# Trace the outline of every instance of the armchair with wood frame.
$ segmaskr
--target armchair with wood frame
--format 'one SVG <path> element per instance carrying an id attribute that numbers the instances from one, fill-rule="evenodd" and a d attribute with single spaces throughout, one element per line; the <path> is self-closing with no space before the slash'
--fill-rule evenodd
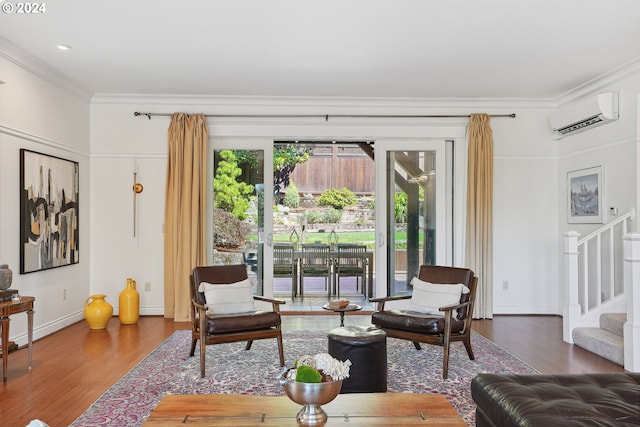
<path id="1" fill-rule="evenodd" d="M 453 267 L 422 265 L 419 270 L 418 281 L 413 280 L 414 286 L 413 295 L 405 295 L 371 299 L 370 301 L 378 304 L 372 316 L 372 323 L 385 331 L 388 337 L 411 340 L 418 351 L 421 343 L 443 346 L 443 379 L 448 378 L 448 368 L 450 344 L 457 341 L 463 342 L 470 360 L 474 359 L 471 343 L 471 325 L 477 285 L 477 278 L 471 269 Z M 402 309 L 393 309 L 391 302 L 411 299 L 411 305 L 404 304 Z M 429 307 L 429 298 L 436 305 Z M 439 306 L 445 300 L 445 305 Z"/>
<path id="2" fill-rule="evenodd" d="M 275 338 L 278 345 L 280 365 L 284 366 L 284 356 L 279 305 L 286 302 L 252 295 L 252 287 L 248 278 L 246 265 L 207 266 L 194 268 L 190 277 L 190 290 L 192 305 L 192 340 L 190 356 L 194 356 L 197 341 L 200 341 L 200 360 L 201 376 L 205 377 L 206 345 L 246 341 L 246 350 L 250 350 L 253 340 Z M 257 310 L 253 301 L 262 301 L 272 304 L 271 310 Z"/>

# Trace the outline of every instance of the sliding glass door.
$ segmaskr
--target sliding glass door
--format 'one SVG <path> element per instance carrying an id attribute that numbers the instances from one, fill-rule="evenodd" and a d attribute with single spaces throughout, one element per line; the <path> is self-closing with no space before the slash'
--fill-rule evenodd
<path id="1" fill-rule="evenodd" d="M 447 167 L 447 154 L 445 140 L 435 141 L 376 141 L 376 156 L 377 177 L 376 184 L 377 228 L 378 246 L 376 254 L 378 258 L 377 292 L 391 295 L 412 294 L 411 279 L 417 275 L 420 265 L 431 265 L 447 262 L 445 252 L 447 237 L 447 201 L 452 199 L 446 195 Z"/>
<path id="2" fill-rule="evenodd" d="M 277 141 L 262 139 L 231 139 L 214 140 L 211 156 L 210 181 L 212 185 L 210 223 L 210 258 L 214 264 L 244 263 L 255 282 L 255 294 L 283 298 L 296 297 L 298 280 L 282 270 L 281 247 L 294 246 L 299 257 L 302 243 L 322 243 L 334 248 L 339 242 L 365 246 L 368 253 L 367 286 L 372 283 L 372 296 L 411 293 L 411 281 L 421 264 L 452 263 L 446 249 L 451 245 L 451 189 L 446 186 L 452 164 L 445 140 L 395 140 L 328 142 Z M 330 291 L 323 286 L 316 294 L 331 300 Z M 345 206 L 331 205 L 342 201 L 344 195 L 355 198 Z M 310 296 L 312 279 L 305 282 L 305 297 Z M 280 249 L 274 260 L 274 246 Z"/>
<path id="3" fill-rule="evenodd" d="M 271 141 L 247 140 L 216 141 L 210 155 L 209 181 L 211 186 L 208 215 L 208 222 L 210 226 L 208 245 L 209 258 L 214 265 L 237 264 L 246 264 L 248 273 L 254 284 L 254 294 L 259 295 L 270 295 L 273 291 L 265 277 L 271 276 L 271 269 L 264 266 L 269 255 L 270 233 L 272 217 L 270 209 L 264 209 L 271 206 L 273 198 L 272 191 L 272 148 Z"/>

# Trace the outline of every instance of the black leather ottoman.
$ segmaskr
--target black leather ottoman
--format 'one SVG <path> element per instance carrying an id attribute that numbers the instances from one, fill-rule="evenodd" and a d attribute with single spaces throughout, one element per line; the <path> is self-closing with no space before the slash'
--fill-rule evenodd
<path id="1" fill-rule="evenodd" d="M 352 364 L 350 368 L 350 376 L 343 381 L 341 393 L 387 392 L 387 361 L 386 332 L 374 326 L 347 326 L 331 330 L 328 335 L 328 353 L 333 357 L 342 361 L 349 359 Z"/>
<path id="2" fill-rule="evenodd" d="M 484 427 L 507 426 L 547 427 L 552 426 L 572 427 L 585 426 L 614 426 L 640 426 L 640 373 L 616 372 L 618 373 L 568 374 L 499 375 L 493 374 L 479 374 L 471 381 L 471 394 L 477 405 L 476 414 L 476 426 Z"/>

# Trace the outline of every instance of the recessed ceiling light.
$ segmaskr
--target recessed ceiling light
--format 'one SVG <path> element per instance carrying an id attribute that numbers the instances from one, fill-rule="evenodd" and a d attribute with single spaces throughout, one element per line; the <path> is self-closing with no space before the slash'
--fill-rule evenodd
<path id="1" fill-rule="evenodd" d="M 73 49 L 71 47 L 71 46 L 63 44 L 57 44 L 56 47 L 61 50 L 66 51 Z"/>

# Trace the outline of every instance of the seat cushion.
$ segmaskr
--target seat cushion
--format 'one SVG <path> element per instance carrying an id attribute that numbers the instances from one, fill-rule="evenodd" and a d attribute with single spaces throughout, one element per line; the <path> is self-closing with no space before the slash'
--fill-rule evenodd
<path id="1" fill-rule="evenodd" d="M 427 314 L 410 310 L 387 310 L 379 312 L 372 313 L 372 323 L 380 328 L 391 329 L 395 329 L 420 333 L 427 335 L 434 335 L 443 333 L 444 329 L 444 317 L 431 314 Z M 454 333 L 462 331 L 464 327 L 464 321 L 452 318 L 452 332 Z"/>
<path id="2" fill-rule="evenodd" d="M 511 374 L 507 375 L 487 374 L 478 374 L 471 382 L 471 396 L 477 404 L 478 426 L 561 426 L 565 427 L 584 426 L 640 426 L 640 374 L 617 372 L 612 373 L 578 374 Z"/>
<path id="3" fill-rule="evenodd" d="M 207 315 L 205 325 L 205 334 L 220 334 L 244 331 L 266 329 L 275 327 L 281 324 L 280 314 L 276 312 L 266 311 L 256 311 L 252 313 L 237 315 Z"/>

